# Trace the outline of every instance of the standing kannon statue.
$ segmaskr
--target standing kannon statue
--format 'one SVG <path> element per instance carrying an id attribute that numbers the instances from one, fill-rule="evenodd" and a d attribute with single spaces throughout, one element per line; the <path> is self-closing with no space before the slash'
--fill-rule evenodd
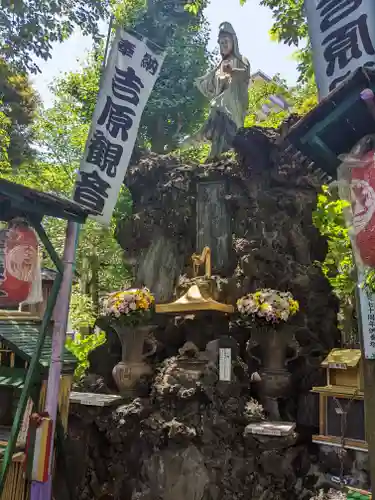
<path id="1" fill-rule="evenodd" d="M 250 65 L 247 59 L 240 54 L 236 33 L 230 23 L 225 22 L 220 25 L 218 40 L 221 56 L 221 60 L 217 67 L 204 76 L 197 79 L 195 84 L 202 94 L 211 100 L 209 117 L 199 132 L 192 139 L 196 141 L 209 140 L 212 144 L 210 154 L 211 159 L 219 156 L 230 149 L 238 129 L 244 125 L 244 121 L 248 108 L 248 90 L 250 78 Z"/>

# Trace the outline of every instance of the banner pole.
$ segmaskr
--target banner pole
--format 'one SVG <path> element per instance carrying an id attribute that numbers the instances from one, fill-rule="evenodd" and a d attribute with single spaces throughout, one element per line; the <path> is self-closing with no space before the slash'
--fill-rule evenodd
<path id="1" fill-rule="evenodd" d="M 62 282 L 58 298 L 55 306 L 53 336 L 52 339 L 52 353 L 48 379 L 45 410 L 52 421 L 52 437 L 50 442 L 47 446 L 48 449 L 39 451 L 39 461 L 43 458 L 48 462 L 48 478 L 46 482 L 33 481 L 31 487 L 31 500 L 51 500 L 52 490 L 52 478 L 54 466 L 54 441 L 61 374 L 63 361 L 63 355 L 65 343 L 70 301 L 71 288 L 73 280 L 76 248 L 78 237 L 79 227 L 77 223 L 69 221 L 67 225 L 66 237 L 63 260 L 64 266 L 64 270 Z M 45 450 L 45 457 L 42 456 Z"/>
<path id="2" fill-rule="evenodd" d="M 115 16 L 111 15 L 108 28 L 105 47 L 103 60 L 101 70 L 101 78 L 99 79 L 102 79 L 104 72 L 108 56 L 109 48 L 110 44 L 111 32 L 113 27 L 114 17 Z M 100 84 L 99 87 L 100 89 Z"/>

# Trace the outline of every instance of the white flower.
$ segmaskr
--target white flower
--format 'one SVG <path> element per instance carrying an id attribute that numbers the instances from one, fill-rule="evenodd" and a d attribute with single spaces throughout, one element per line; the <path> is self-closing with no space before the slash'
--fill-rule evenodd
<path id="1" fill-rule="evenodd" d="M 289 316 L 289 315 L 288 311 L 282 311 L 280 317 L 281 315 L 281 319 L 284 321 L 287 321 Z"/>

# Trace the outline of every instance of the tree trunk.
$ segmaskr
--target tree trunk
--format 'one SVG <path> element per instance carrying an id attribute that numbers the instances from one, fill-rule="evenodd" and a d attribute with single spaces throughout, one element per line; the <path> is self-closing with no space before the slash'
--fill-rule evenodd
<path id="1" fill-rule="evenodd" d="M 95 313 L 98 314 L 99 312 L 99 261 L 96 255 L 91 256 L 91 273 L 90 292 L 92 300 L 94 305 Z"/>

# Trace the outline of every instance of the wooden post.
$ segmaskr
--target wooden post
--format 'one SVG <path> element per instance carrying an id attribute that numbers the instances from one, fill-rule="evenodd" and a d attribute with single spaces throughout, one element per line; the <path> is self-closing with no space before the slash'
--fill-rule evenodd
<path id="1" fill-rule="evenodd" d="M 366 438 L 368 445 L 370 471 L 371 485 L 375 485 L 375 382 L 375 360 L 364 360 L 363 367 L 364 365 L 364 383 L 365 399 L 364 397 L 365 405 L 365 422 Z"/>
<path id="2" fill-rule="evenodd" d="M 361 288 L 362 282 L 361 276 L 358 273 L 356 292 L 356 304 L 358 324 L 358 328 L 361 348 L 362 358 L 364 385 L 364 398 L 365 420 L 365 428 L 366 440 L 368 445 L 368 449 L 370 472 L 370 479 L 372 490 L 375 488 L 375 359 L 366 359 L 365 346 L 365 336 L 369 334 L 368 327 L 364 323 L 363 308 L 366 297 L 365 291 Z"/>

